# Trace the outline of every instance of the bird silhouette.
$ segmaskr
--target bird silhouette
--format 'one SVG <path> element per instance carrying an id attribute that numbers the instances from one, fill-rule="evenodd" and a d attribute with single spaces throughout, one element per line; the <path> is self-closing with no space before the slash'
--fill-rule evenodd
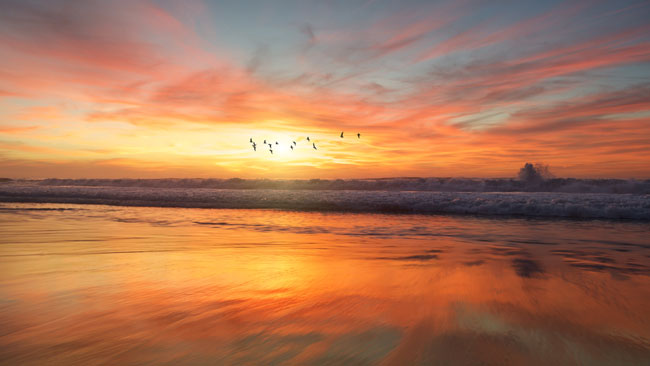
<path id="1" fill-rule="evenodd" d="M 316 145 L 315 147 L 315 143 L 313 143 L 313 149 L 317 150 Z"/>
<path id="2" fill-rule="evenodd" d="M 291 150 L 295 149 L 294 148 L 294 146 L 292 145 L 290 145 Z"/>
<path id="3" fill-rule="evenodd" d="M 293 145 L 296 146 L 296 142 L 294 141 L 293 140 Z"/>
<path id="4" fill-rule="evenodd" d="M 254 143 L 253 142 L 252 138 L 249 139 L 250 143 Z"/>
<path id="5" fill-rule="evenodd" d="M 308 140 L 306 141 L 310 141 L 310 138 L 309 137 L 305 138 Z"/>
<path id="6" fill-rule="evenodd" d="M 252 144 L 254 151 L 256 151 L 256 145 L 254 142 L 253 145 Z"/>
<path id="7" fill-rule="evenodd" d="M 265 139 L 263 143 L 266 144 L 267 144 L 266 139 Z"/>
<path id="8" fill-rule="evenodd" d="M 360 133 L 357 133 L 357 137 L 360 138 Z"/>
<path id="9" fill-rule="evenodd" d="M 270 148 L 270 153 L 273 154 L 273 150 L 271 149 Z"/>
<path id="10" fill-rule="evenodd" d="M 275 144 L 278 145 L 280 144 L 276 141 Z"/>
<path id="11" fill-rule="evenodd" d="M 344 132 L 341 132 L 340 137 L 340 138 L 344 138 Z"/>

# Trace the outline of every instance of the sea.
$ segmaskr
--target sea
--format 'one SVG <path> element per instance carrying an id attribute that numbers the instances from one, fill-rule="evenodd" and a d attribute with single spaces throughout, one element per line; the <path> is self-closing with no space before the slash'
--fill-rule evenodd
<path id="1" fill-rule="evenodd" d="M 9 180 L 0 183 L 0 365 L 650 365 L 650 181 L 562 179 L 526 182 L 511 179 L 395 178 L 358 180 L 83 179 Z"/>

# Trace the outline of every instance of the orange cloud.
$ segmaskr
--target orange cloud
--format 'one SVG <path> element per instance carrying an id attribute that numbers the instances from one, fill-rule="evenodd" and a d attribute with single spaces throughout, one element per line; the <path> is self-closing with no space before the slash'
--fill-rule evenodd
<path id="1" fill-rule="evenodd" d="M 587 9 L 586 5 L 565 5 L 497 27 L 486 23 L 458 27 L 472 9 L 458 4 L 379 17 L 364 28 L 355 24 L 336 28 L 306 24 L 294 27 L 309 37 L 307 47 L 303 37 L 281 58 L 276 50 L 254 54 L 251 64 L 238 59 L 236 50 L 208 42 L 180 10 L 137 1 L 118 8 L 105 4 L 83 5 L 75 11 L 49 6 L 12 5 L 12 11 L 1 16 L 0 48 L 6 56 L 0 63 L 0 103 L 8 108 L 0 131 L 20 144 L 4 144 L 4 151 L 28 166 L 29 159 L 54 166 L 69 162 L 85 175 L 93 161 L 123 161 L 142 174 L 159 174 L 140 166 L 166 166 L 172 172 L 197 176 L 272 175 L 279 177 L 364 177 L 394 175 L 435 175 L 494 176 L 513 175 L 524 160 L 543 161 L 559 168 L 580 165 L 577 175 L 650 177 L 639 156 L 648 151 L 647 131 L 648 85 L 620 83 L 605 88 L 591 80 L 594 69 L 619 68 L 650 61 L 647 25 L 623 24 L 610 31 L 600 31 L 581 38 L 514 49 L 511 53 L 481 56 L 482 50 L 496 49 L 541 32 L 552 38 L 558 35 L 553 25 L 565 24 Z M 307 136 L 318 136 L 319 154 L 252 155 L 248 138 L 302 140 Z M 189 7 L 190 16 L 198 18 L 209 10 Z M 55 149 L 58 161 L 43 158 L 47 149 Z M 435 47 L 423 50 L 434 39 L 445 39 Z M 616 12 L 607 16 L 624 18 L 628 12 Z M 349 135 L 344 141 L 337 137 L 342 130 Z M 469 56 L 459 56 L 460 51 L 473 51 Z M 356 132 L 362 132 L 361 140 L 353 140 Z"/>

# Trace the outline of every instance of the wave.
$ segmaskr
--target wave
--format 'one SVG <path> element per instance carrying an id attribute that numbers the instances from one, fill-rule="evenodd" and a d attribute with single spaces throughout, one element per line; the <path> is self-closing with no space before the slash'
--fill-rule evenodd
<path id="1" fill-rule="evenodd" d="M 553 178 L 549 179 L 514 179 L 508 178 L 486 179 L 460 178 L 412 178 L 359 179 L 339 179 L 331 180 L 321 179 L 299 180 L 243 179 L 239 178 L 225 179 L 48 179 L 43 180 L 6 182 L 3 184 L 24 184 L 44 186 L 124 187 L 161 188 L 191 188 L 236 189 L 314 190 L 407 191 L 460 192 L 549 192 L 582 193 L 639 194 L 650 194 L 650 180 Z"/>
<path id="2" fill-rule="evenodd" d="M 275 209 L 321 211 L 434 214 L 513 215 L 518 216 L 622 219 L 650 220 L 650 194 L 578 193 L 548 192 L 456 192 L 368 190 L 316 190 L 173 188 L 106 186 L 73 186 L 33 184 L 10 184 L 0 186 L 0 201 L 11 202 L 102 204 L 129 206 L 185 207 L 192 208 Z"/>

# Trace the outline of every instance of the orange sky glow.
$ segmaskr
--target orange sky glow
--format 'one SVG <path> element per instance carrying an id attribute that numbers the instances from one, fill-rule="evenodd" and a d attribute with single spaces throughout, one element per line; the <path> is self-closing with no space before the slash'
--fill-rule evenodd
<path id="1" fill-rule="evenodd" d="M 360 178 L 402 176 L 512 177 L 525 162 L 547 163 L 555 176 L 650 178 L 650 5 L 646 2 L 550 2 L 544 5 L 524 2 L 506 11 L 494 5 L 469 1 L 436 3 L 412 1 L 397 5 L 380 1 L 258 3 L 246 6 L 213 2 L 39 2 L 9 1 L 0 15 L 0 176 L 14 178 L 159 178 L 163 177 L 272 178 Z M 262 144 L 263 139 L 279 143 L 272 154 Z M 307 135 L 319 146 L 317 151 L 306 140 Z M 256 152 L 249 143 L 250 137 L 258 143 Z"/>

